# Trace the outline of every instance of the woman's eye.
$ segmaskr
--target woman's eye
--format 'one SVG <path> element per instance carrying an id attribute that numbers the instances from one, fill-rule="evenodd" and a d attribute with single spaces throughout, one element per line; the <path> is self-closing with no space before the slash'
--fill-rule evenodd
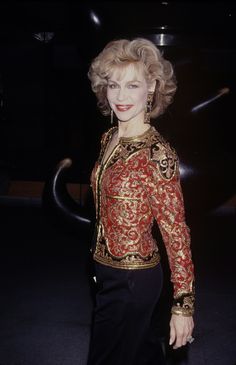
<path id="1" fill-rule="evenodd" d="M 138 88 L 138 85 L 136 84 L 130 84 L 128 87 L 132 89 L 137 88 Z"/>
<path id="2" fill-rule="evenodd" d="M 112 84 L 108 84 L 108 87 L 111 89 L 115 89 L 117 86 L 118 85 Z"/>

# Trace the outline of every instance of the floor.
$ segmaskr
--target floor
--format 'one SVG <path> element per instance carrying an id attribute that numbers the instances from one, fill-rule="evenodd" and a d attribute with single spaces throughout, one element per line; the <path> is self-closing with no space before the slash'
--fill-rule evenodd
<path id="1" fill-rule="evenodd" d="M 87 357 L 91 318 L 93 305 L 88 272 L 89 253 L 87 239 L 67 226 L 57 224 L 44 214 L 39 199 L 8 198 L 0 197 L 1 233 L 0 281 L 1 289 L 0 312 L 0 365 L 85 365 Z M 236 365 L 236 300 L 235 281 L 236 275 L 235 252 L 235 212 L 233 209 L 227 212 L 214 212 L 191 222 L 192 246 L 196 271 L 196 294 L 197 298 L 195 320 L 194 342 L 183 350 L 174 351 L 166 347 L 166 354 L 168 365 Z M 165 256 L 162 263 L 165 265 Z"/>

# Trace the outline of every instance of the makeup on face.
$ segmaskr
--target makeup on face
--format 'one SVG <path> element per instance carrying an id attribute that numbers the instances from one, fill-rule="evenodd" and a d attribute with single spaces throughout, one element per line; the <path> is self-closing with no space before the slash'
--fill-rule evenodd
<path id="1" fill-rule="evenodd" d="M 148 91 L 148 86 L 142 70 L 140 67 L 136 67 L 134 64 L 130 64 L 121 69 L 117 67 L 113 71 L 108 80 L 107 93 L 107 98 L 111 108 L 112 108 L 117 116 L 118 120 L 123 121 L 127 121 L 135 119 L 143 118 L 145 110 L 146 103 Z"/>

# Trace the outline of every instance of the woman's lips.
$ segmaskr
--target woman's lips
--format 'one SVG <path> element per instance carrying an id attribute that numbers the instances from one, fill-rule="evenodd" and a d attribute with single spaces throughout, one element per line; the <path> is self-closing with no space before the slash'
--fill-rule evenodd
<path id="1" fill-rule="evenodd" d="M 126 111 L 133 107 L 133 105 L 116 105 L 117 110 L 121 112 L 125 112 Z"/>

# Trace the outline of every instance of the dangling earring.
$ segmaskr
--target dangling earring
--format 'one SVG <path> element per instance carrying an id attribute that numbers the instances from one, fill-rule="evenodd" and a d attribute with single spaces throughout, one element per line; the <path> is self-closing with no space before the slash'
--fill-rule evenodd
<path id="1" fill-rule="evenodd" d="M 113 123 L 113 109 L 111 109 L 110 116 L 110 122 L 112 126 Z"/>
<path id="2" fill-rule="evenodd" d="M 152 92 L 150 93 L 148 93 L 146 105 L 145 115 L 145 119 L 144 123 L 149 124 L 150 124 L 150 115 L 152 110 L 152 106 L 154 93 Z"/>

